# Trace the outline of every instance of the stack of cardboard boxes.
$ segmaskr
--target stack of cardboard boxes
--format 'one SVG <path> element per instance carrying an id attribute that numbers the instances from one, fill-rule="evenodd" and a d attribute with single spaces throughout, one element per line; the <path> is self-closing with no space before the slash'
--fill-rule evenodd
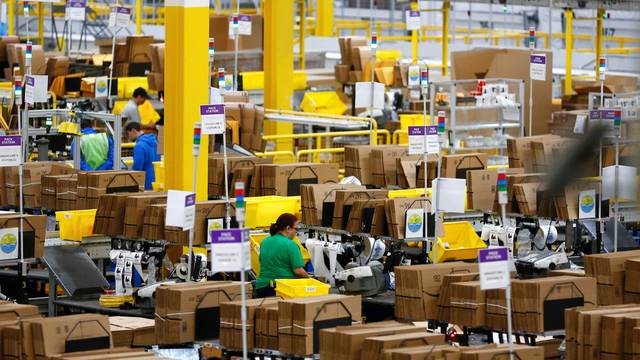
<path id="1" fill-rule="evenodd" d="M 627 282 L 625 278 L 625 265 L 628 259 L 640 258 L 640 250 L 628 251 L 590 255 L 584 256 L 584 262 L 586 275 L 595 278 L 597 282 L 598 305 L 613 305 L 626 303 L 625 296 L 626 286 Z M 634 273 L 634 266 L 635 262 L 629 262 L 630 275 L 628 283 L 629 285 L 629 290 L 633 290 L 633 281 L 636 279 Z M 633 292 L 629 291 L 629 295 L 626 300 L 632 301 L 638 298 L 631 296 Z"/>
<path id="2" fill-rule="evenodd" d="M 12 229 L 19 232 L 22 225 L 23 231 L 22 236 L 17 236 L 23 240 L 23 254 L 25 259 L 38 258 L 42 257 L 43 253 L 47 227 L 47 215 L 22 215 L 9 213 L 7 214 L 0 214 L 0 229 Z M 19 252 L 12 252 L 3 253 L 2 260 L 12 260 L 19 259 Z M 10 249 L 11 243 L 7 243 Z"/>
<path id="3" fill-rule="evenodd" d="M 338 39 L 340 48 L 341 56 L 340 64 L 335 66 L 335 78 L 340 83 L 352 83 L 360 81 L 363 81 L 363 70 L 366 66 L 366 63 L 371 59 L 371 54 L 367 39 L 363 37 L 358 37 L 353 36 L 349 37 L 343 37 Z"/>
<path id="4" fill-rule="evenodd" d="M 235 197 L 233 187 L 236 182 L 243 182 L 245 186 L 245 194 L 251 187 L 255 171 L 254 170 L 256 164 L 266 164 L 271 163 L 270 159 L 261 158 L 252 156 L 244 156 L 236 154 L 231 154 L 228 156 L 227 167 L 228 178 L 227 181 L 229 187 L 228 191 L 229 197 Z M 208 193 L 210 197 L 214 197 L 225 196 L 224 161 L 222 154 L 216 153 L 209 155 L 208 175 Z"/>
<path id="5" fill-rule="evenodd" d="M 151 346 L 156 344 L 155 329 L 155 323 L 153 319 L 137 317 L 111 316 L 109 319 L 110 329 L 113 341 L 113 347 L 142 347 Z"/>
<path id="6" fill-rule="evenodd" d="M 329 183 L 325 184 L 301 185 L 301 196 L 302 222 L 308 225 L 329 227 L 331 226 L 336 202 L 336 195 L 338 191 L 345 190 L 364 190 L 363 186 L 347 184 L 335 184 Z"/>
<path id="7" fill-rule="evenodd" d="M 151 71 L 147 75 L 149 89 L 159 91 L 164 91 L 164 86 L 165 46 L 163 42 L 159 44 L 153 44 L 149 46 L 151 65 Z"/>
<path id="8" fill-rule="evenodd" d="M 23 165 L 23 180 L 22 187 L 24 206 L 28 208 L 40 208 L 42 205 L 42 177 L 49 175 L 53 175 L 70 174 L 75 172 L 73 169 L 61 163 L 53 162 L 28 162 Z M 0 185 L 0 191 L 6 194 L 6 205 L 19 206 L 19 176 L 17 167 L 9 167 L 3 169 L 4 177 L 4 183 Z M 47 198 L 49 205 L 52 200 L 51 198 Z"/>
<path id="9" fill-rule="evenodd" d="M 152 57 L 151 56 L 150 47 L 154 40 L 153 36 L 136 35 L 126 37 L 125 42 L 117 42 L 115 47 L 114 60 L 114 77 L 141 76 L 146 76 L 145 72 L 151 70 Z"/>
<path id="10" fill-rule="evenodd" d="M 255 168 L 249 196 L 298 196 L 301 194 L 300 185 L 307 184 L 313 184 L 338 183 L 338 164 L 332 163 L 291 163 L 289 164 L 258 164 Z"/>
<path id="11" fill-rule="evenodd" d="M 77 190 L 78 196 L 76 206 L 79 209 L 94 209 L 98 207 L 99 200 L 100 196 L 111 193 L 128 192 L 144 192 L 145 173 L 141 171 L 117 170 L 104 171 L 78 172 L 78 186 Z"/>
<path id="12" fill-rule="evenodd" d="M 102 234 L 114 236 L 124 236 L 128 238 L 137 238 L 141 237 L 143 223 L 139 220 L 143 218 L 146 206 L 152 204 L 166 204 L 166 193 L 158 193 L 154 192 L 142 193 L 135 193 L 124 193 L 108 194 L 100 196 L 96 213 L 93 232 L 96 234 Z"/>
<path id="13" fill-rule="evenodd" d="M 224 303 L 220 307 L 220 344 L 225 347 L 232 349 L 242 349 L 242 338 L 241 301 L 233 301 Z M 248 348 L 257 348 L 258 338 L 258 323 L 267 319 L 268 322 L 268 317 L 260 316 L 258 310 L 262 308 L 277 307 L 278 302 L 283 300 L 279 298 L 266 298 L 262 299 L 246 300 L 247 326 L 247 344 Z M 276 349 L 277 347 L 264 347 L 267 349 Z M 261 328 L 264 329 L 264 323 Z"/>
<path id="14" fill-rule="evenodd" d="M 267 305 L 263 305 L 257 308 L 255 314 L 255 332 L 256 340 L 255 338 L 256 347 L 262 349 L 278 349 L 279 345 L 278 340 L 278 303 L 272 303 Z"/>

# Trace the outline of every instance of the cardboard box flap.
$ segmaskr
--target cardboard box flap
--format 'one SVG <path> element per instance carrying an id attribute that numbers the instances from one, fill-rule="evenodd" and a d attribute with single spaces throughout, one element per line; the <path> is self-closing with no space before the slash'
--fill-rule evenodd
<path id="1" fill-rule="evenodd" d="M 65 352 L 73 352 L 93 350 L 104 349 L 108 349 L 111 345 L 111 335 L 110 330 L 103 325 L 98 319 L 88 320 L 79 321 L 73 325 L 65 341 Z"/>

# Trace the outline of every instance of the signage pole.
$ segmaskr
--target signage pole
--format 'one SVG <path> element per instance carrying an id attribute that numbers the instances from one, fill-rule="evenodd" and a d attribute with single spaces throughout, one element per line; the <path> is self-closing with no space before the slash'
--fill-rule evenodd
<path id="1" fill-rule="evenodd" d="M 373 113 L 374 111 L 375 89 L 375 77 L 374 79 L 375 71 L 374 71 L 376 60 L 376 50 L 378 46 L 378 34 L 374 30 L 374 4 L 375 0 L 370 0 L 370 23 L 371 43 L 370 47 L 372 52 L 371 59 L 371 92 L 370 115 L 370 124 L 369 128 L 370 132 L 370 144 L 373 145 L 374 143 L 373 122 L 375 121 Z"/>
<path id="2" fill-rule="evenodd" d="M 600 84 L 600 110 L 604 109 L 604 88 L 605 74 L 607 65 L 607 61 L 605 57 L 600 57 L 598 65 L 600 68 L 599 76 Z M 600 193 L 598 211 L 598 220 L 600 224 L 600 233 L 604 235 L 604 224 L 602 218 L 602 190 Z M 599 143 L 599 175 L 602 180 L 603 174 L 603 153 L 602 138 L 600 138 Z M 616 230 L 614 230 L 614 244 L 616 241 Z M 614 225 L 614 229 L 617 229 L 617 224 Z M 617 245 L 613 247 L 617 249 Z M 616 182 L 617 180 L 617 174 L 616 175 Z"/>
<path id="3" fill-rule="evenodd" d="M 28 43 L 30 39 L 29 28 L 29 6 L 27 1 L 24 1 L 23 8 L 23 12 L 25 19 L 26 33 L 27 41 Z"/>
<path id="4" fill-rule="evenodd" d="M 228 157 L 226 139 L 226 119 L 224 129 L 222 134 L 223 144 L 222 144 L 224 176 L 225 198 L 225 228 L 230 230 L 230 221 L 231 223 L 230 210 L 229 188 L 228 179 Z M 225 73 L 224 68 L 220 68 L 218 72 L 218 79 L 220 91 L 224 94 Z M 235 79 L 234 81 L 234 87 L 235 85 Z"/>
<path id="5" fill-rule="evenodd" d="M 235 38 L 234 39 L 234 68 L 233 89 L 237 91 L 238 71 L 238 57 L 239 35 L 239 26 L 240 4 L 240 0 L 236 0 L 236 13 L 233 17 L 233 30 Z"/>
<path id="6" fill-rule="evenodd" d="M 194 123 L 193 144 L 193 155 L 194 159 L 193 166 L 193 179 L 192 190 L 195 194 L 197 186 L 197 162 L 199 155 L 200 151 L 201 129 L 201 124 L 198 122 Z M 193 225 L 189 232 L 188 260 L 187 282 L 192 282 L 192 260 L 193 248 L 194 236 L 195 230 Z"/>
<path id="7" fill-rule="evenodd" d="M 423 124 L 424 128 L 423 147 L 424 185 L 424 202 L 423 207 L 424 215 L 423 213 L 424 231 L 424 241 L 423 246 L 426 250 L 427 258 L 431 250 L 431 248 L 428 236 L 428 170 L 428 162 L 427 139 L 427 108 L 428 82 L 428 68 L 426 68 L 421 70 L 421 81 L 423 104 Z"/>
<path id="8" fill-rule="evenodd" d="M 435 198 L 435 209 L 433 212 L 435 215 L 434 240 L 433 246 L 434 260 L 434 264 L 437 264 L 438 240 L 440 229 L 440 221 L 439 200 L 439 191 L 435 191 L 435 197 L 433 193 L 434 191 L 433 181 L 432 183 L 432 198 L 436 197 Z M 445 134 L 445 128 L 446 124 L 445 113 L 444 111 L 438 111 L 438 131 L 439 135 Z M 436 177 L 439 182 L 441 175 L 441 156 L 440 151 L 437 154 L 437 173 Z M 442 219 L 444 222 L 444 214 L 442 214 Z"/>
<path id="9" fill-rule="evenodd" d="M 512 335 L 512 325 L 511 302 L 511 284 L 509 283 L 505 290 L 506 309 L 507 313 L 508 341 L 509 354 L 510 360 L 514 360 L 513 346 Z"/>
<path id="10" fill-rule="evenodd" d="M 241 311 L 242 333 L 242 346 L 243 360 L 248 360 L 248 355 L 247 322 L 246 300 L 245 275 L 245 242 L 249 240 L 244 238 L 245 233 L 243 230 L 241 238 L 241 246 L 240 250 L 241 264 L 240 278 L 241 284 Z M 239 224 L 239 228 L 244 230 L 245 215 L 244 186 L 244 182 L 235 182 L 236 210 L 236 218 Z"/>
<path id="11" fill-rule="evenodd" d="M 533 136 L 533 80 L 530 75 L 529 84 L 529 136 Z M 530 62 L 531 60 L 531 56 L 535 47 L 535 28 L 530 26 L 529 31 L 529 36 Z"/>

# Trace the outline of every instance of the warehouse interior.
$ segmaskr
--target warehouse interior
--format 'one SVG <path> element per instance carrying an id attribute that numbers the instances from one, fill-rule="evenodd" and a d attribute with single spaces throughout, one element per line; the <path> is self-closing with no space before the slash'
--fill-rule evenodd
<path id="1" fill-rule="evenodd" d="M 0 360 L 209 359 L 442 360 L 640 360 L 640 0 L 0 0 Z"/>

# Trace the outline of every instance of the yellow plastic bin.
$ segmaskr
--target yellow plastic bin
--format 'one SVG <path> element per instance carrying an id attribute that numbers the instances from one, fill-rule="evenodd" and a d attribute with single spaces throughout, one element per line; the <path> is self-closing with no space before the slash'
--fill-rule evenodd
<path id="1" fill-rule="evenodd" d="M 347 109 L 347 107 L 342 101 L 335 91 L 320 91 L 316 92 L 306 92 L 300 105 L 303 112 L 339 115 L 344 114 Z"/>
<path id="2" fill-rule="evenodd" d="M 416 188 L 414 189 L 410 189 L 390 190 L 388 193 L 388 198 L 392 199 L 395 198 L 405 198 L 424 197 L 424 188 Z M 432 189 L 428 187 L 427 192 L 427 197 L 431 197 L 432 193 Z"/>
<path id="3" fill-rule="evenodd" d="M 437 263 L 456 260 L 469 260 L 477 258 L 478 250 L 486 247 L 486 245 L 476 233 L 473 227 L 469 222 L 464 221 L 462 222 L 450 222 L 444 223 L 444 237 L 438 237 L 437 250 L 438 256 Z M 433 249 L 429 256 L 433 262 Z"/>
<path id="4" fill-rule="evenodd" d="M 326 284 L 314 279 L 308 278 L 310 279 L 284 279 L 276 280 L 276 295 L 286 299 L 309 297 L 326 295 L 329 293 L 330 285 Z"/>
<path id="5" fill-rule="evenodd" d="M 252 232 L 250 235 L 250 242 L 251 260 L 252 270 L 257 277 L 260 273 L 260 262 L 259 258 L 260 252 L 260 247 L 261 243 L 269 234 L 265 232 Z M 309 262 L 310 258 L 309 254 L 307 250 L 301 243 L 298 237 L 295 237 L 293 240 L 298 246 L 301 252 L 302 257 L 305 264 Z"/>
<path id="6" fill-rule="evenodd" d="M 300 196 L 264 196 L 262 197 L 251 197 L 245 198 L 246 206 L 246 227 L 254 229 L 257 228 L 269 228 L 271 224 L 275 222 L 280 215 L 284 213 L 290 213 L 296 215 L 301 214 L 301 203 Z"/>
<path id="7" fill-rule="evenodd" d="M 400 129 L 404 132 L 408 132 L 409 126 L 424 126 L 424 119 L 422 114 L 399 114 L 400 125 Z M 408 144 L 408 137 L 407 133 L 402 133 L 399 135 L 398 144 Z M 427 115 L 427 124 L 430 124 L 430 117 L 431 116 Z"/>
<path id="8" fill-rule="evenodd" d="M 88 236 L 93 235 L 93 228 L 97 209 L 89 209 L 87 210 L 61 211 L 56 213 L 56 219 L 59 223 L 59 235 L 62 240 L 75 241 L 82 241 L 82 238 Z"/>

